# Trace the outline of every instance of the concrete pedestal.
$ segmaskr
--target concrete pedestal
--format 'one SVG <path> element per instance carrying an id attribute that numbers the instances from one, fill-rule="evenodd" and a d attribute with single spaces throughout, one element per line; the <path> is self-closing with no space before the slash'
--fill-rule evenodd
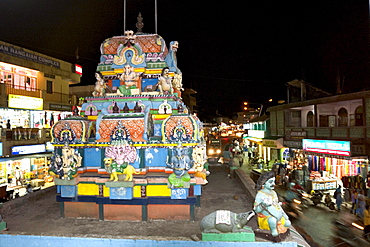
<path id="1" fill-rule="evenodd" d="M 202 233 L 202 241 L 215 241 L 234 242 L 254 242 L 255 240 L 255 235 L 252 229 L 244 228 L 245 232 L 241 232 L 223 233 Z"/>

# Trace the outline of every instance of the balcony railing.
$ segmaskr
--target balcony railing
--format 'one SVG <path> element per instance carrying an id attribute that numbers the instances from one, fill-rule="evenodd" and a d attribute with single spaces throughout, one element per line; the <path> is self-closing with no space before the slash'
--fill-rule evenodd
<path id="1" fill-rule="evenodd" d="M 11 94 L 27 96 L 33 97 L 42 98 L 42 90 L 40 89 L 30 89 L 32 90 L 19 89 L 15 88 L 10 85 L 6 85 L 6 90 L 7 94 Z"/>
<path id="2" fill-rule="evenodd" d="M 285 133 L 287 133 L 287 131 L 297 131 L 301 132 L 305 131 L 307 134 L 307 138 L 311 138 L 338 139 L 352 139 L 367 138 L 366 133 L 366 127 L 364 126 L 352 126 L 350 127 L 305 127 L 301 128 L 293 127 L 286 127 L 285 129 Z M 275 129 L 275 131 L 280 133 L 282 129 Z M 270 130 L 273 131 L 273 129 Z"/>

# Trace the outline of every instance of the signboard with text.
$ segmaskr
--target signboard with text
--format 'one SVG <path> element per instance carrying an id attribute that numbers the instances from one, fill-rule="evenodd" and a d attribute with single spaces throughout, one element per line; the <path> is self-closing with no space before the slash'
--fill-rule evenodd
<path id="1" fill-rule="evenodd" d="M 288 140 L 294 140 L 305 139 L 307 136 L 307 132 L 305 131 L 286 131 L 286 134 L 285 139 Z"/>
<path id="2" fill-rule="evenodd" d="M 35 145 L 31 145 L 17 146 L 13 146 L 11 149 L 11 155 L 19 155 L 30 154 L 41 153 L 46 152 L 46 149 L 45 144 L 39 144 Z"/>
<path id="3" fill-rule="evenodd" d="M 19 49 L 12 46 L 9 46 L 0 44 L 0 52 L 6 54 L 24 59 L 38 63 L 57 68 L 60 68 L 60 63 L 56 60 L 37 55 L 33 52 L 28 52 L 23 49 L 24 48 L 19 48 Z"/>
<path id="4" fill-rule="evenodd" d="M 34 97 L 24 96 L 19 95 L 9 94 L 8 101 L 8 107 L 11 108 L 25 109 L 34 110 L 43 110 L 43 99 Z"/>
<path id="5" fill-rule="evenodd" d="M 302 144 L 303 150 L 310 152 L 325 154 L 336 155 L 345 156 L 349 156 L 351 155 L 350 148 L 350 142 L 348 141 L 323 140 L 306 139 L 302 139 Z"/>

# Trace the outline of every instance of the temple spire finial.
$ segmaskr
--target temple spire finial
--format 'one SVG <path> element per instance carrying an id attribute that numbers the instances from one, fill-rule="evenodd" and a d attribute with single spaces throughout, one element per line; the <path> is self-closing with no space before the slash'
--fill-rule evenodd
<path id="1" fill-rule="evenodd" d="M 142 33 L 142 29 L 144 25 L 143 21 L 142 23 L 143 18 L 141 14 L 141 12 L 139 12 L 139 14 L 137 18 L 137 24 L 136 22 L 137 32 L 135 32 L 139 34 Z"/>

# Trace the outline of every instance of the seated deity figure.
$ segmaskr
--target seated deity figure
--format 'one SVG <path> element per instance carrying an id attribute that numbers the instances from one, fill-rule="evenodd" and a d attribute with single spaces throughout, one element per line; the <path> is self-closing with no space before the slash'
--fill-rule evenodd
<path id="1" fill-rule="evenodd" d="M 258 224 L 260 229 L 265 230 L 270 230 L 273 237 L 277 237 L 280 233 L 284 233 L 288 230 L 286 229 L 292 225 L 287 215 L 281 207 L 279 203 L 277 194 L 274 190 L 275 186 L 275 176 L 274 172 L 268 172 L 261 175 L 257 182 L 257 193 L 254 204 L 254 210 L 257 214 L 258 218 Z"/>
<path id="2" fill-rule="evenodd" d="M 169 69 L 170 68 L 167 67 L 163 68 L 161 75 L 158 80 L 158 87 L 160 91 L 160 94 L 173 94 L 172 79 L 169 75 Z"/>
<path id="3" fill-rule="evenodd" d="M 139 77 L 137 73 L 135 71 L 134 73 L 134 68 L 129 65 L 127 65 L 124 67 L 124 71 L 122 74 L 119 78 L 122 83 L 123 81 L 123 85 L 120 85 L 117 91 L 117 93 L 119 93 L 123 95 L 131 95 L 131 89 L 135 89 L 138 87 L 137 82 L 138 84 Z"/>

